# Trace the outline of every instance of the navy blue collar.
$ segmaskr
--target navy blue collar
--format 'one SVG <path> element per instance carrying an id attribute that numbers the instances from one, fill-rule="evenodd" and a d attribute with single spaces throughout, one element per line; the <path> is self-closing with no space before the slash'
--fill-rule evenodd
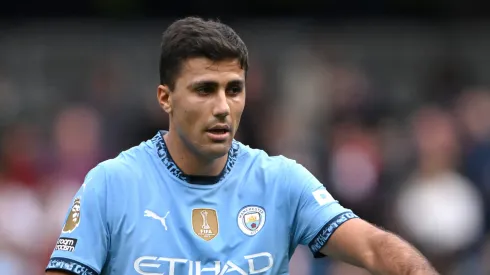
<path id="1" fill-rule="evenodd" d="M 177 165 L 174 161 L 169 152 L 163 137 L 167 132 L 162 130 L 157 133 L 152 139 L 153 143 L 157 149 L 157 153 L 165 167 L 168 169 L 171 174 L 183 181 L 193 184 L 214 184 L 219 182 L 225 178 L 227 174 L 231 171 L 236 161 L 238 155 L 239 145 L 234 139 L 232 145 L 229 151 L 228 156 L 227 162 L 225 166 L 220 174 L 216 176 L 203 176 L 189 175 L 184 173 Z"/>

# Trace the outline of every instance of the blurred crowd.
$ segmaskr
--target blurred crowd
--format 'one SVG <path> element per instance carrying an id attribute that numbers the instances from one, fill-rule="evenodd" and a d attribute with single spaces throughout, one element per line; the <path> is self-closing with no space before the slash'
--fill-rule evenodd
<path id="1" fill-rule="evenodd" d="M 432 36 L 422 28 L 403 35 L 384 24 L 368 30 L 339 27 L 335 31 L 310 28 L 307 34 L 297 25 L 278 23 L 265 31 L 260 23 L 241 23 L 236 27 L 251 51 L 251 68 L 247 82 L 247 105 L 237 139 L 253 147 L 262 148 L 272 155 L 281 154 L 294 159 L 308 168 L 340 202 L 370 222 L 401 235 L 419 248 L 444 275 L 490 274 L 490 86 L 482 80 L 490 63 L 487 57 L 473 58 L 479 48 L 485 54 L 485 44 L 476 41 L 474 51 L 456 45 L 450 36 Z M 166 23 L 139 25 L 123 28 L 110 25 L 42 24 L 9 29 L 0 38 L 0 172 L 0 274 L 42 274 L 60 231 L 72 196 L 81 185 L 86 173 L 100 161 L 117 156 L 119 152 L 150 138 L 160 129 L 168 128 L 168 117 L 157 107 L 156 95 L 159 34 Z M 313 259 L 305 247 L 299 247 L 291 265 L 292 274 L 362 275 L 365 271 L 327 259 Z"/>

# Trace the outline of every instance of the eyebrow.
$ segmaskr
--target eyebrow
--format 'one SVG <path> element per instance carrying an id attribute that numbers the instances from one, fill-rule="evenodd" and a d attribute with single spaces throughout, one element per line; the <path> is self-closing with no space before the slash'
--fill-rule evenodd
<path id="1" fill-rule="evenodd" d="M 208 87 L 210 86 L 215 87 L 219 85 L 218 82 L 214 81 L 205 80 L 203 81 L 197 81 L 193 82 L 188 85 L 188 88 L 193 89 L 195 89 L 199 87 L 208 86 Z M 238 80 L 232 80 L 227 83 L 227 86 L 234 85 L 239 85 L 244 86 L 245 83 L 244 80 L 240 80 L 236 79 Z"/>
<path id="2" fill-rule="evenodd" d="M 233 80 L 227 83 L 229 84 L 227 86 L 233 85 L 240 86 L 244 86 L 245 82 L 242 80 Z"/>

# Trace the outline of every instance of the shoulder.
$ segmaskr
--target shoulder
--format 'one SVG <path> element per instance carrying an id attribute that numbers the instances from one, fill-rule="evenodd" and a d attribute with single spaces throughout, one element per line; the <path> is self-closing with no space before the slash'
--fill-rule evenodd
<path id="1" fill-rule="evenodd" d="M 259 182 L 265 185 L 264 188 L 273 188 L 275 194 L 281 194 L 281 196 L 287 196 L 289 201 L 293 202 L 298 200 L 306 194 L 324 194 L 326 191 L 322 183 L 307 169 L 302 165 L 298 163 L 294 160 L 281 155 L 275 156 L 268 155 L 265 151 L 258 149 L 253 149 L 240 143 L 240 148 L 238 161 L 242 170 L 252 172 L 255 179 Z"/>
<path id="2" fill-rule="evenodd" d="M 105 188 L 119 188 L 127 182 L 130 182 L 136 179 L 143 177 L 144 173 L 144 168 L 149 166 L 153 160 L 151 144 L 148 142 L 142 142 L 142 143 L 127 150 L 121 152 L 119 155 L 114 158 L 101 162 L 92 169 L 87 175 L 85 181 L 89 181 L 96 178 L 99 185 L 105 185 Z"/>
<path id="3" fill-rule="evenodd" d="M 307 175 L 309 178 L 311 175 L 307 169 L 294 160 L 281 155 L 271 156 L 263 150 L 251 148 L 248 146 L 239 143 L 240 147 L 238 159 L 242 167 L 246 167 L 249 166 L 254 172 L 260 172 L 277 177 L 281 177 L 283 182 L 295 181 L 299 178 L 303 178 Z"/>
<path id="4" fill-rule="evenodd" d="M 242 164 L 247 165 L 247 164 L 259 169 L 271 169 L 275 171 L 288 170 L 288 167 L 293 166 L 297 163 L 293 160 L 281 155 L 270 155 L 265 151 L 260 149 L 252 148 L 239 142 L 235 142 L 239 145 L 238 159 Z"/>

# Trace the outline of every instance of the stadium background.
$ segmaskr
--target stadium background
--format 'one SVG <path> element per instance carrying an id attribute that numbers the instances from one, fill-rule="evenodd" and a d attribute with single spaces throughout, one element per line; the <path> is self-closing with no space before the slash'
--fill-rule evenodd
<path id="1" fill-rule="evenodd" d="M 426 254 L 443 274 L 490 274 L 490 78 L 490 37 L 489 4 L 482 1 L 358 1 L 244 1 L 240 2 L 210 1 L 93 0 L 76 2 L 9 0 L 0 6 L 0 274 L 41 274 L 61 228 L 66 210 L 75 191 L 81 184 L 85 173 L 98 162 L 153 136 L 158 128 L 166 128 L 168 121 L 156 104 L 155 97 L 160 34 L 171 20 L 187 15 L 220 18 L 237 30 L 249 47 L 251 59 L 246 110 L 238 139 L 249 145 L 294 158 L 311 170 L 344 205 L 351 208 L 366 219 L 406 237 Z M 313 260 L 304 248 L 299 248 L 291 265 L 293 275 L 306 274 L 352 275 L 367 274 L 357 269 L 327 260 Z"/>

